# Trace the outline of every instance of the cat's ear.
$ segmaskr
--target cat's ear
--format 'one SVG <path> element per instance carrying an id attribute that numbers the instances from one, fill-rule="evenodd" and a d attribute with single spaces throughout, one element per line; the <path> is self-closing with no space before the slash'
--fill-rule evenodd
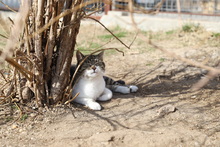
<path id="1" fill-rule="evenodd" d="M 78 61 L 82 60 L 85 56 L 79 51 L 76 52 L 77 61 Z"/>
<path id="2" fill-rule="evenodd" d="M 98 56 L 102 61 L 103 59 L 104 51 L 103 51 L 99 53 Z"/>

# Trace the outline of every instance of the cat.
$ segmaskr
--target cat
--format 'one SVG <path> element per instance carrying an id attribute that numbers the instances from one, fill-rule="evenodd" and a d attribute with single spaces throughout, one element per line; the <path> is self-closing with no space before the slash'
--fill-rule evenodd
<path id="1" fill-rule="evenodd" d="M 76 54 L 77 60 L 77 65 L 75 66 L 71 66 L 70 73 L 70 75 L 71 79 L 77 67 L 85 58 L 85 60 L 81 65 L 78 70 L 75 77 L 73 90 L 72 92 L 72 96 L 75 96 L 78 92 L 79 94 L 74 100 L 74 102 L 84 105 L 88 107 L 93 110 L 101 110 L 101 105 L 96 101 L 107 101 L 111 99 L 113 94 L 112 92 L 117 92 L 121 93 L 126 94 L 133 92 L 137 92 L 138 88 L 137 86 L 133 85 L 125 85 L 125 82 L 121 80 L 117 81 L 115 81 L 112 79 L 106 76 L 104 76 L 105 68 L 105 64 L 103 61 L 103 57 L 104 51 L 103 51 L 96 55 L 84 55 L 79 51 L 78 50 Z"/>

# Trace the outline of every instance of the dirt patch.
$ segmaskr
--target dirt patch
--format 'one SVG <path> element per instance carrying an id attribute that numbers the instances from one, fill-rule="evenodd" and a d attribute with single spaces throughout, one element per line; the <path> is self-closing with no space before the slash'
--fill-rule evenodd
<path id="1" fill-rule="evenodd" d="M 42 110 L 43 114 L 37 114 L 36 111 L 31 111 L 23 121 L 22 120 L 12 123 L 14 118 L 10 118 L 8 112 L 2 106 L 0 109 L 0 138 L 1 146 L 59 146 L 84 147 L 89 146 L 100 147 L 105 146 L 109 147 L 120 146 L 128 146 L 126 147 L 141 146 L 219 146 L 220 142 L 220 103 L 219 99 L 220 95 L 220 86 L 218 77 L 211 81 L 204 88 L 199 91 L 193 92 L 190 91 L 191 86 L 204 76 L 205 71 L 194 67 L 188 66 L 176 60 L 170 58 L 158 51 L 148 47 L 137 38 L 137 42 L 135 42 L 132 49 L 126 51 L 124 56 L 116 52 L 107 52 L 105 57 L 106 65 L 106 74 L 116 79 L 123 79 L 129 84 L 134 84 L 138 86 L 140 90 L 136 93 L 127 95 L 115 94 L 110 102 L 102 102 L 103 111 L 92 111 L 77 104 L 73 104 L 66 106 L 59 106 L 50 110 Z M 187 53 L 188 58 L 202 62 L 207 59 L 207 64 L 213 64 L 217 59 L 214 57 L 219 57 L 218 47 L 206 45 L 201 45 L 199 48 L 197 44 L 191 47 L 182 45 L 184 42 L 181 37 L 178 39 L 166 40 L 160 39 L 156 39 L 160 45 L 184 57 Z M 176 109 L 168 112 L 160 113 L 162 107 L 171 106 Z M 132 37 L 127 38 L 121 38 L 130 43 Z M 116 45 L 121 46 L 118 42 L 112 42 L 112 46 Z M 85 41 L 81 37 L 79 43 Z M 19 114 L 19 110 L 12 108 L 16 112 Z M 203 59 L 205 55 L 210 57 Z M 203 54 L 204 52 L 210 54 Z"/>

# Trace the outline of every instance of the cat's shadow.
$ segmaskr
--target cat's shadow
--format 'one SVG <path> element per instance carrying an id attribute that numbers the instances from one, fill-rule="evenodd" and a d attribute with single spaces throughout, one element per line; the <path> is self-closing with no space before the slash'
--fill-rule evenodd
<path id="1" fill-rule="evenodd" d="M 199 73 L 195 73 L 190 75 L 184 74 L 185 71 L 187 67 L 184 68 L 179 70 L 176 70 L 174 74 L 169 76 L 167 79 L 163 79 L 167 75 L 159 75 L 149 80 L 145 82 L 137 83 L 136 84 L 139 88 L 139 90 L 137 96 L 142 97 L 146 97 L 155 95 L 157 97 L 170 97 L 175 96 L 179 94 L 189 93 L 193 92 L 191 88 L 195 84 L 201 79 L 205 76 Z M 209 81 L 209 83 L 204 86 L 203 89 L 218 90 L 220 90 L 220 84 L 218 78 L 216 78 L 214 79 Z M 182 73 L 185 76 L 181 76 Z M 161 79 L 158 77 L 159 76 L 161 76 Z M 178 75 L 179 73 L 180 75 L 180 76 Z"/>
<path id="2" fill-rule="evenodd" d="M 132 99 L 136 97 L 136 95 L 135 94 L 137 93 L 124 94 L 118 93 L 113 93 L 113 96 L 110 100 L 106 101 L 96 101 L 102 105 L 103 104 L 111 102 L 112 100 L 123 99 Z"/>
<path id="3" fill-rule="evenodd" d="M 113 95 L 112 99 L 118 99 L 118 98 L 122 99 L 135 98 L 137 93 L 138 93 L 137 91 L 136 93 L 124 94 L 117 93 L 113 93 Z"/>

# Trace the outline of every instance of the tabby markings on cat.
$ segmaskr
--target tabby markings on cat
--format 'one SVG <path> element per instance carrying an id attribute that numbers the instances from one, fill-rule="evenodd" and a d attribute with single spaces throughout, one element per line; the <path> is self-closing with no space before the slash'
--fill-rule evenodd
<path id="1" fill-rule="evenodd" d="M 118 92 L 123 94 L 127 94 L 132 92 L 136 92 L 138 89 L 138 87 L 134 85 L 125 85 L 125 82 L 121 80 L 117 81 L 115 81 L 112 79 L 108 77 L 104 76 L 105 69 L 105 65 L 103 61 L 103 56 L 104 52 L 102 52 L 97 55 L 92 55 L 88 56 L 84 55 L 79 51 L 78 50 L 76 54 L 77 60 L 77 66 L 83 61 L 85 57 L 87 57 L 80 67 L 76 74 L 75 82 L 76 82 L 72 92 L 72 96 L 74 96 L 78 93 L 80 94 L 73 100 L 77 103 L 79 103 L 88 107 L 93 110 L 101 110 L 101 105 L 96 101 L 107 101 L 111 99 L 113 94 L 112 92 Z M 75 67 L 73 65 L 70 70 L 71 78 L 75 71 Z"/>

